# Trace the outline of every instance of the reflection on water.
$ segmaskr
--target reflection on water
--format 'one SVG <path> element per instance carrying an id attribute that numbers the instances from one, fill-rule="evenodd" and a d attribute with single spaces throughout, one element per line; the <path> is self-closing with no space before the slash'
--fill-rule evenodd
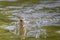
<path id="1" fill-rule="evenodd" d="M 41 1 L 41 2 L 37 4 L 33 4 L 29 2 L 27 2 L 17 6 L 12 5 L 8 5 L 3 8 L 2 6 L 6 5 L 5 4 L 1 5 L 3 4 L 0 4 L 1 6 L 0 7 L 0 11 L 3 13 L 5 10 L 5 13 L 11 13 L 16 16 L 16 17 L 10 18 L 16 20 L 16 18 L 18 22 L 19 18 L 18 17 L 22 17 L 26 19 L 26 21 L 29 21 L 29 23 L 27 27 L 28 27 L 32 28 L 30 29 L 31 31 L 33 26 L 34 30 L 37 30 L 40 26 L 46 26 L 51 25 L 60 26 L 60 10 L 59 12 L 60 8 L 60 0 L 52 1 L 53 0 L 48 0 L 46 1 Z M 15 0 L 8 0 L 10 1 L 17 1 Z M 4 1 L 2 0 L 0 0 L 0 1 Z M 17 5 L 16 2 L 15 5 Z M 13 4 L 13 3 L 12 2 L 12 4 Z M 59 15 L 59 16 L 58 17 L 58 15 Z M 37 25 L 37 28 L 36 27 Z M 9 29 L 10 29 L 10 28 L 9 27 Z M 6 0 L 6 1 L 7 1 L 7 0 Z M 36 28 L 36 29 L 35 29 L 35 28 Z"/>
<path id="2" fill-rule="evenodd" d="M 59 30 L 57 31 L 56 32 L 56 33 L 60 33 L 60 30 Z"/>
<path id="3" fill-rule="evenodd" d="M 0 0 L 1 1 L 18 1 L 16 0 Z"/>

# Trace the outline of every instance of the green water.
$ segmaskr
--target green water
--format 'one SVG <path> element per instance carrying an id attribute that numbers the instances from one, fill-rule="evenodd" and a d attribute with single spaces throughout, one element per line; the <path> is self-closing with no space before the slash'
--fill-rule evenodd
<path id="1" fill-rule="evenodd" d="M 28 21 L 31 21 L 27 24 L 29 24 L 29 27 L 30 31 L 34 31 L 35 30 L 40 29 L 41 26 L 45 26 L 42 28 L 48 31 L 46 31 L 47 33 L 47 38 L 45 39 L 43 36 L 45 35 L 41 35 L 41 39 L 40 37 L 37 39 L 34 37 L 30 37 L 32 38 L 28 37 L 25 39 L 28 40 L 60 40 L 60 33 L 56 33 L 56 31 L 59 31 L 60 27 L 59 28 L 60 24 L 60 0 L 22 0 L 10 1 L 12 0 L 8 1 L 4 0 L 0 0 L 0 26 L 4 26 L 5 28 L 5 24 L 7 26 L 15 26 L 15 22 L 17 22 L 20 18 L 21 17 L 25 18 L 27 22 Z M 0 40 L 20 40 L 20 38 L 18 36 L 10 32 L 8 31 L 10 30 L 0 29 L 0 34 L 8 33 L 6 34 L 8 35 L 2 35 L 0 36 Z M 15 37 L 17 36 L 17 38 Z M 14 22 L 14 23 L 13 24 L 13 22 Z M 48 28 L 48 26 L 49 26 L 49 27 Z M 5 38 L 5 36 L 6 36 L 6 37 Z M 12 38 L 11 39 L 11 37 L 12 37 Z M 55 38 L 56 38 L 57 39 L 55 39 Z"/>

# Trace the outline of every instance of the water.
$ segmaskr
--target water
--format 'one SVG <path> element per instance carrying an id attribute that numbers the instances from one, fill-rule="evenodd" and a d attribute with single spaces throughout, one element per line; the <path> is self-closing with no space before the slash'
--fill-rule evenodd
<path id="1" fill-rule="evenodd" d="M 18 0 L 1 0 L 0 1 L 7 1 L 12 2 L 13 1 L 13 2 Z"/>
<path id="2" fill-rule="evenodd" d="M 60 30 L 57 31 L 55 32 L 60 34 Z"/>
<path id="3" fill-rule="evenodd" d="M 19 20 L 19 17 L 22 17 L 26 19 L 26 21 L 29 21 L 29 23 L 27 27 L 29 28 L 30 31 L 34 31 L 40 28 L 41 26 L 49 26 L 49 25 L 60 26 L 60 0 L 56 0 L 54 1 L 54 0 L 46 0 L 44 1 L 42 0 L 42 1 L 39 1 L 39 3 L 36 3 L 35 4 L 30 2 L 26 2 L 21 4 L 20 2 L 18 2 L 17 0 L 0 0 L 0 2 L 1 4 L 0 4 L 0 10 L 2 14 L 4 12 L 4 13 L 11 13 L 17 17 L 10 17 L 10 19 L 18 21 Z M 36 26 L 37 26 L 37 29 Z M 9 1 L 7 2 L 7 1 Z M 9 2 L 9 3 L 8 2 Z M 17 2 L 18 2 L 18 3 Z M 11 3 L 12 3 L 12 4 Z M 5 11 L 5 12 L 4 11 Z M 33 28 L 33 29 L 32 29 Z"/>

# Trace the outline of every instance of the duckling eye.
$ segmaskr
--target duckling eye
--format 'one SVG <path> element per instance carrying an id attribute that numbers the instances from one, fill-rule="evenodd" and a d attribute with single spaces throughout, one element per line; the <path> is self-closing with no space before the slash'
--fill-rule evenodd
<path id="1" fill-rule="evenodd" d="M 20 21 L 22 21 L 21 19 Z"/>

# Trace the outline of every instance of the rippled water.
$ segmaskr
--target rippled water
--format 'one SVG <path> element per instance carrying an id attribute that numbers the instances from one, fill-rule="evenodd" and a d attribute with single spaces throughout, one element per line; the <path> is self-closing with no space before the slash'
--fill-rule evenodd
<path id="1" fill-rule="evenodd" d="M 12 17 L 10 19 L 19 21 L 18 20 L 20 19 L 18 17 L 22 17 L 26 19 L 26 21 L 29 21 L 28 27 L 32 28 L 30 29 L 31 31 L 31 29 L 34 30 L 32 29 L 33 27 L 35 31 L 36 30 L 41 26 L 47 26 L 51 25 L 60 26 L 60 0 L 54 0 L 56 1 L 52 0 L 48 0 L 40 1 L 40 2 L 36 4 L 32 4 L 31 2 L 26 2 L 21 4 L 16 2 L 18 1 L 16 0 L 7 0 L 3 1 L 5 0 L 0 0 L 1 1 L 0 4 L 1 2 L 0 7 L 0 11 L 5 13 L 11 13 L 17 17 Z M 5 1 L 9 1 L 7 2 L 4 4 Z M 37 25 L 37 29 L 36 27 Z M 8 4 L 8 2 L 9 2 L 9 3 Z M 12 4 L 11 5 L 11 3 L 12 3 Z M 19 6 L 19 4 L 20 4 L 20 5 Z M 4 11 L 5 11 L 6 12 L 4 12 Z"/>

